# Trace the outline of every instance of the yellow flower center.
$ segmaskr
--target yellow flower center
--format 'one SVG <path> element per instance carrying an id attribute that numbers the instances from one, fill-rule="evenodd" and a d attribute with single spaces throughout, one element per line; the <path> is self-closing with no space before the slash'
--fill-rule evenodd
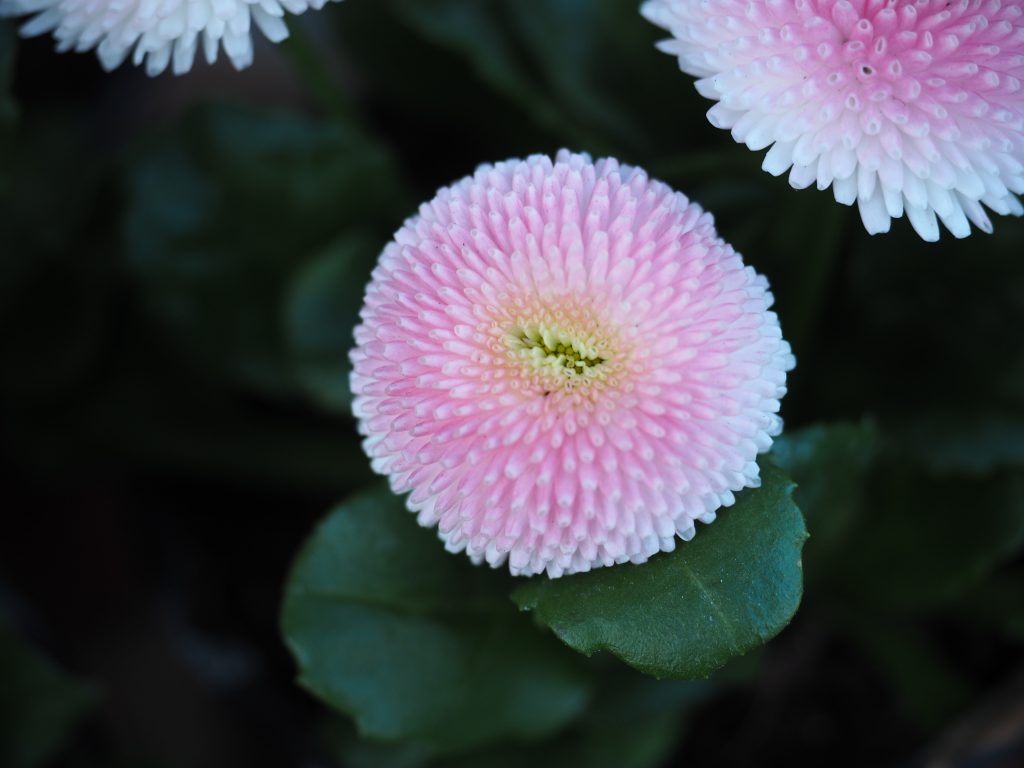
<path id="1" fill-rule="evenodd" d="M 612 354 L 608 341 L 599 334 L 590 333 L 577 327 L 558 323 L 534 322 L 525 322 L 514 325 L 509 331 L 505 340 L 509 356 L 516 361 L 527 376 L 533 379 L 547 394 L 556 389 L 568 390 L 605 380 L 610 372 L 609 360 Z"/>

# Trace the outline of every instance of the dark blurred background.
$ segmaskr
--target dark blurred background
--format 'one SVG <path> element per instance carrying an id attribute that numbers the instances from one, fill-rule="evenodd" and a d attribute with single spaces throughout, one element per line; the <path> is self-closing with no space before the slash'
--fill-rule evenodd
<path id="1" fill-rule="evenodd" d="M 996 234 L 926 245 L 900 220 L 889 236 L 868 238 L 855 211 L 761 173 L 759 158 L 709 126 L 691 80 L 653 46 L 660 33 L 640 19 L 634 0 L 350 0 L 290 22 L 296 35 L 281 47 L 261 43 L 250 71 L 200 65 L 186 77 L 149 79 L 135 68 L 104 74 L 92 55 L 55 55 L 51 38 L 15 42 L 13 23 L 0 24 L 0 459 L 0 743 L 1 766 L 399 766 L 404 758 L 355 747 L 350 727 L 299 689 L 277 625 L 282 589 L 294 552 L 327 508 L 371 480 L 348 410 L 346 355 L 369 269 L 388 237 L 422 200 L 483 162 L 569 147 L 643 166 L 715 213 L 721 233 L 773 282 L 781 322 L 799 360 L 784 407 L 788 436 L 779 458 L 796 478 L 809 529 L 804 606 L 782 636 L 711 680 L 704 694 L 672 715 L 677 726 L 635 765 L 1024 766 L 1024 227 L 1019 220 L 996 219 Z"/>

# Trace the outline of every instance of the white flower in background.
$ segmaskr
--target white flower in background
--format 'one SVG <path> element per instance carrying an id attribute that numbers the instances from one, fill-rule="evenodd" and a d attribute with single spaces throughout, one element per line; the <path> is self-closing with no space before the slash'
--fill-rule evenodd
<path id="1" fill-rule="evenodd" d="M 170 67 L 176 75 L 190 70 L 200 47 L 208 63 L 215 63 L 221 46 L 236 69 L 247 68 L 253 61 L 252 27 L 256 27 L 272 42 L 280 42 L 289 35 L 283 16 L 287 13 L 300 14 L 311 8 L 320 10 L 328 0 L 0 0 L 0 16 L 35 15 L 21 29 L 22 36 L 31 37 L 53 31 L 59 52 L 95 50 L 104 69 L 113 70 L 130 57 L 135 65 L 145 64 L 147 73 L 153 77 Z"/>
<path id="2" fill-rule="evenodd" d="M 888 232 L 891 220 L 905 215 L 923 240 L 939 239 L 939 220 L 959 239 L 970 234 L 970 223 L 989 233 L 993 227 L 983 206 L 1004 216 L 1024 213 L 1018 194 L 1024 193 L 1024 15 L 1022 0 L 648 0 L 641 9 L 644 16 L 673 35 L 659 47 L 678 58 L 681 70 L 696 77 L 699 93 L 718 102 L 707 114 L 711 122 L 754 151 L 771 147 L 762 167 L 775 176 L 788 171 L 793 188 L 831 188 L 837 202 L 857 205 L 869 233 Z"/>

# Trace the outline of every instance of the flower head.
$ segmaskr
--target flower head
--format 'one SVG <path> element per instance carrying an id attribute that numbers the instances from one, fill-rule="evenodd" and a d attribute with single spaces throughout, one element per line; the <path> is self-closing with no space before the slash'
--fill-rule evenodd
<path id="1" fill-rule="evenodd" d="M 983 205 L 998 213 L 1020 215 L 1024 209 L 1016 195 L 1024 193 L 1024 9 L 1018 0 L 647 0 L 641 12 L 674 36 L 659 47 L 678 58 L 682 70 L 696 77 L 699 93 L 718 102 L 708 113 L 709 120 L 755 151 L 772 146 L 762 167 L 776 176 L 790 169 L 790 184 L 800 190 L 816 182 L 820 191 L 832 186 L 835 200 L 851 206 L 856 200 L 869 233 L 888 232 L 891 219 L 906 215 L 917 232 L 928 242 L 939 239 L 938 219 L 958 238 L 971 234 L 969 221 L 988 233 L 992 227 Z"/>
<path id="2" fill-rule="evenodd" d="M 638 169 L 562 152 L 555 159 L 539 156 L 482 167 L 473 175 L 442 191 L 405 224 L 384 251 L 368 287 L 352 357 L 354 408 L 374 470 L 389 477 L 395 493 L 411 492 L 407 504 L 424 526 L 436 525 L 448 548 L 497 567 L 508 559 L 512 573 L 560 575 L 628 561 L 639 562 L 695 534 L 695 521 L 712 522 L 717 509 L 734 501 L 733 492 L 758 484 L 757 454 L 768 449 L 781 426 L 777 413 L 793 358 L 779 328 L 767 283 L 716 235 L 711 216 Z"/>
<path id="3" fill-rule="evenodd" d="M 244 69 L 253 62 L 251 27 L 256 26 L 270 41 L 279 42 L 288 37 L 288 30 L 283 18 L 286 12 L 300 14 L 311 8 L 319 10 L 328 0 L 0 0 L 0 16 L 36 15 L 21 28 L 21 34 L 27 38 L 53 31 L 59 52 L 71 50 L 82 52 L 95 48 L 102 66 L 109 71 L 121 65 L 130 54 L 135 66 L 145 61 L 147 74 L 153 76 L 163 73 L 170 64 L 175 75 L 190 71 L 200 46 L 208 63 L 215 63 L 221 46 L 236 69 Z"/>

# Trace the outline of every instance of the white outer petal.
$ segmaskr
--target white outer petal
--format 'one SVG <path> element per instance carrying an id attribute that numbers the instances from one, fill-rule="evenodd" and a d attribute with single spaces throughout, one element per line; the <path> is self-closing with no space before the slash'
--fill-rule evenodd
<path id="1" fill-rule="evenodd" d="M 304 13 L 309 7 L 321 8 L 326 2 L 299 0 L 145 0 L 0 0 L 0 17 L 34 15 L 20 28 L 21 35 L 28 38 L 53 31 L 59 51 L 95 49 L 103 69 L 113 70 L 130 57 L 135 65 L 144 65 L 149 76 L 156 76 L 170 68 L 177 76 L 190 70 L 201 45 L 207 63 L 214 63 L 221 47 L 238 70 L 251 66 L 253 57 L 252 26 L 256 27 L 272 42 L 282 42 L 289 34 L 283 18 L 286 9 L 294 14 Z"/>

